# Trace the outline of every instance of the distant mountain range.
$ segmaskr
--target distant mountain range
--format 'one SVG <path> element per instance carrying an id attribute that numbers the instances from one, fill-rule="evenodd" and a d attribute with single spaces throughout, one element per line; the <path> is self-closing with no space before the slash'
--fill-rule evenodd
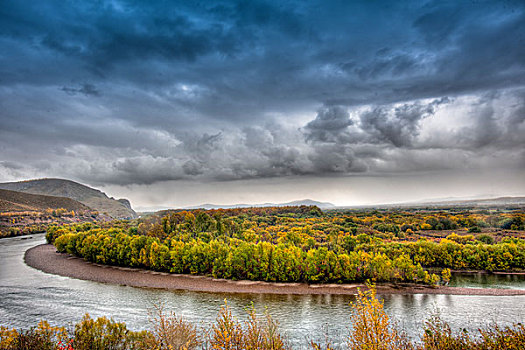
<path id="1" fill-rule="evenodd" d="M 115 200 L 114 198 L 110 198 L 104 193 L 98 190 L 73 181 L 62 179 L 39 179 L 17 182 L 0 183 L 0 189 L 22 192 L 31 194 L 70 198 L 83 204 L 103 214 L 105 213 L 114 218 L 133 218 L 137 217 L 128 200 L 124 199 Z"/>
<path id="2" fill-rule="evenodd" d="M 385 204 L 361 205 L 337 206 L 328 202 L 321 202 L 308 199 L 281 203 L 244 204 L 244 203 L 228 205 L 214 204 L 209 203 L 193 206 L 181 208 L 158 207 L 142 208 L 141 213 L 145 214 L 163 210 L 176 209 L 228 209 L 237 208 L 260 207 L 285 206 L 315 205 L 324 210 L 337 209 L 357 209 L 361 208 L 365 209 L 382 208 L 407 208 L 430 207 L 449 207 L 453 206 L 460 207 L 495 206 L 495 207 L 508 206 L 525 206 L 525 197 L 509 197 L 465 199 L 453 198 L 435 199 L 431 200 Z"/>
<path id="3" fill-rule="evenodd" d="M 322 209 L 328 209 L 336 207 L 332 203 L 326 202 L 320 202 L 308 199 L 303 200 L 299 200 L 283 203 L 274 203 L 252 204 L 236 204 L 230 205 L 208 204 L 203 204 L 195 206 L 183 208 L 186 209 L 231 209 L 236 208 L 259 207 L 269 207 L 292 206 L 299 206 L 303 205 L 310 206 L 316 206 Z"/>
<path id="4" fill-rule="evenodd" d="M 13 212 L 36 211 L 40 212 L 49 209 L 57 209 L 62 208 L 68 211 L 82 212 L 91 211 L 89 207 L 71 198 L 52 196 L 31 194 L 22 192 L 6 190 L 0 189 L 0 212 Z"/>

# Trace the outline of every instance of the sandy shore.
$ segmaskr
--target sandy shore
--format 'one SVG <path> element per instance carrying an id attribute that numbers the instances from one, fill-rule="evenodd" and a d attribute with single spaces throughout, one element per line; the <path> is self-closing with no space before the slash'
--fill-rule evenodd
<path id="1" fill-rule="evenodd" d="M 117 267 L 94 264 L 68 254 L 57 253 L 54 246 L 48 244 L 44 244 L 28 249 L 25 254 L 25 260 L 26 264 L 43 272 L 85 280 L 138 287 L 156 288 L 174 290 L 186 290 L 208 292 L 239 293 L 295 294 L 356 294 L 358 288 L 367 288 L 362 284 L 328 284 L 312 285 L 301 283 L 276 283 L 253 281 L 236 281 L 199 276 L 163 273 L 140 269 Z M 397 286 L 392 284 L 379 284 L 377 288 L 377 294 L 439 294 L 462 295 L 525 295 L 525 290 L 464 288 L 450 287 L 438 287 L 434 288 L 416 285 Z"/>

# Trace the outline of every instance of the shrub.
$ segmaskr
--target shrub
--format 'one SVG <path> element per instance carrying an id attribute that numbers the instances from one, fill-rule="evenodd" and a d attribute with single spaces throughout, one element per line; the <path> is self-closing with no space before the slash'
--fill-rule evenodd
<path id="1" fill-rule="evenodd" d="M 487 244 L 493 244 L 494 242 L 494 237 L 491 235 L 487 234 L 484 234 L 477 236 L 476 239 L 481 242 Z"/>
<path id="2" fill-rule="evenodd" d="M 448 268 L 446 268 L 441 271 L 441 279 L 443 283 L 448 284 L 450 282 L 451 276 L 451 270 Z"/>
<path id="3" fill-rule="evenodd" d="M 453 350 L 470 349 L 471 340 L 467 332 L 462 332 L 456 336 L 453 335 L 450 326 L 438 316 L 434 314 L 426 323 L 423 336 L 423 350 Z"/>
<path id="4" fill-rule="evenodd" d="M 197 328 L 192 324 L 179 317 L 172 313 L 168 314 L 165 314 L 162 305 L 156 305 L 153 314 L 150 314 L 150 322 L 153 328 L 151 335 L 147 340 L 147 344 L 151 349 L 162 350 L 189 350 L 196 349 L 203 343 L 197 333 Z"/>
<path id="5" fill-rule="evenodd" d="M 481 231 L 480 227 L 478 226 L 471 226 L 473 227 L 469 227 L 468 232 L 471 233 L 480 233 Z"/>
<path id="6" fill-rule="evenodd" d="M 26 330 L 16 331 L 18 330 L 10 330 L 4 327 L 0 327 L 0 349 L 7 350 L 52 350 L 59 349 L 58 344 L 64 342 L 65 344 L 69 340 L 67 331 L 62 327 L 51 327 L 47 321 L 40 321 L 37 326 Z"/>
<path id="7" fill-rule="evenodd" d="M 212 333 L 210 339 L 210 344 L 212 349 L 222 349 L 255 350 L 259 349 L 264 350 L 280 350 L 290 348 L 285 343 L 284 339 L 278 331 L 278 323 L 273 320 L 270 315 L 266 313 L 263 320 L 259 319 L 253 306 L 247 310 L 248 316 L 248 320 L 244 323 L 244 327 L 238 320 L 234 318 L 226 302 L 219 312 L 215 325 L 212 326 Z"/>
<path id="8" fill-rule="evenodd" d="M 521 324 L 515 324 L 512 328 L 510 327 L 501 328 L 496 325 L 492 328 L 487 330 L 480 330 L 481 340 L 481 344 L 480 348 L 485 349 L 525 349 L 525 325 Z"/>
<path id="9" fill-rule="evenodd" d="M 375 286 L 368 286 L 368 290 L 364 291 L 359 290 L 356 301 L 351 304 L 353 311 L 351 318 L 351 325 L 350 334 L 348 340 L 349 349 L 356 350 L 385 350 L 408 349 L 413 349 L 413 347 L 404 335 L 399 332 L 389 319 L 383 308 L 383 303 L 376 298 Z"/>
<path id="10" fill-rule="evenodd" d="M 145 340 L 149 337 L 149 332 L 135 332 L 129 331 L 124 323 L 116 322 L 105 317 L 98 318 L 94 320 L 86 313 L 82 320 L 75 325 L 73 348 L 76 350 L 104 350 L 109 349 L 113 350 L 142 349 L 148 349 L 145 344 Z"/>

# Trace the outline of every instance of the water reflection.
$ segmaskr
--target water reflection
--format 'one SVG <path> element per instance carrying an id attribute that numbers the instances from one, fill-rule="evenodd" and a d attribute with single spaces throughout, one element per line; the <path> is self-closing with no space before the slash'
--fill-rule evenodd
<path id="1" fill-rule="evenodd" d="M 170 291 L 105 284 L 78 280 L 42 273 L 23 264 L 23 254 L 28 248 L 44 242 L 44 235 L 35 235 L 30 239 L 11 238 L 0 240 L 0 320 L 2 325 L 19 328 L 33 325 L 43 318 L 54 324 L 76 323 L 86 311 L 94 317 L 106 315 L 127 323 L 131 329 L 148 329 L 148 311 L 157 303 L 163 303 L 167 308 L 198 324 L 212 324 L 226 298 L 235 315 L 243 316 L 246 308 L 252 304 L 261 312 L 266 310 L 279 321 L 282 329 L 295 344 L 306 344 L 305 338 L 322 340 L 326 335 L 343 341 L 349 322 L 351 296 L 327 295 L 284 295 L 205 293 L 184 291 Z M 381 296 L 388 314 L 413 337 L 417 339 L 424 321 L 437 310 L 453 328 L 467 328 L 473 330 L 492 321 L 505 325 L 523 321 L 525 313 L 525 296 L 506 297 L 431 295 L 418 294 Z M 523 280 L 514 277 L 494 280 L 485 275 L 470 279 L 466 276 L 455 276 L 453 283 L 457 285 L 475 285 L 481 287 L 493 283 L 507 287 L 523 287 Z"/>
<path id="2" fill-rule="evenodd" d="M 457 273 L 452 275 L 450 283 L 451 286 L 455 286 L 477 288 L 500 288 L 525 289 L 525 275 L 517 275 L 478 273 Z"/>

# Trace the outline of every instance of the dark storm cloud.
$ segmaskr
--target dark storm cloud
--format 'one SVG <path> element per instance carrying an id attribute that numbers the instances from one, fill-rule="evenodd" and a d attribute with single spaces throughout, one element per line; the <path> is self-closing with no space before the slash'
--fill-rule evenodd
<path id="1" fill-rule="evenodd" d="M 91 84 L 85 83 L 78 87 L 79 88 L 65 86 L 61 88 L 61 90 L 70 95 L 75 95 L 79 93 L 89 96 L 100 96 L 101 94 L 99 90 L 97 90 L 95 86 Z"/>
<path id="2" fill-rule="evenodd" d="M 199 56 L 212 52 L 227 54 L 235 50 L 235 39 L 225 34 L 220 22 L 197 24 L 206 18 L 191 18 L 192 14 L 184 9 L 176 9 L 165 4 L 156 4 L 148 2 L 138 3 L 113 1 L 64 3 L 59 1 L 43 3 L 35 3 L 31 7 L 15 1 L 8 1 L 3 7 L 4 19 L 2 31 L 5 37 L 28 42 L 42 49 L 48 49 L 83 61 L 91 66 L 95 72 L 121 62 L 152 58 L 159 58 L 192 61 Z"/>
<path id="3" fill-rule="evenodd" d="M 344 107 L 338 106 L 331 106 L 333 107 L 324 108 L 318 111 L 316 118 L 305 126 L 307 140 L 326 142 L 336 141 L 347 129 L 353 122 L 350 118 L 348 111 Z"/>
<path id="4" fill-rule="evenodd" d="M 164 2 L 103 0 L 95 2 L 69 1 L 22 2 L 5 0 L 0 8 L 0 125 L 0 176 L 11 178 L 42 173 L 81 179 L 88 183 L 149 184 L 161 181 L 196 178 L 206 181 L 305 175 L 316 175 L 429 170 L 441 167 L 462 168 L 468 159 L 481 167 L 504 163 L 523 167 L 525 56 L 525 8 L 523 2 L 501 1 L 472 2 L 310 1 L 264 1 Z"/>
<path id="5" fill-rule="evenodd" d="M 313 172 L 318 174 L 345 173 L 361 173 L 368 170 L 368 166 L 365 161 L 356 157 L 352 148 L 337 144 L 320 144 L 315 147 L 309 157 L 309 158 L 313 165 Z"/>
<path id="6" fill-rule="evenodd" d="M 169 84 L 176 80 L 190 79 L 213 90 L 221 88 L 221 100 L 228 100 L 239 94 L 245 103 L 254 104 L 256 93 L 246 96 L 243 91 L 265 92 L 274 103 L 283 103 L 268 90 L 284 88 L 286 93 L 294 92 L 291 100 L 304 97 L 323 103 L 338 99 L 363 103 L 376 102 L 381 100 L 408 99 L 474 90 L 513 79 L 523 78 L 524 50 L 522 45 L 525 26 L 523 8 L 518 5 L 506 6 L 498 2 L 482 4 L 443 4 L 439 2 L 409 8 L 391 3 L 383 10 L 390 11 L 388 16 L 384 16 L 379 3 L 332 4 L 263 2 L 224 2 L 213 5 L 189 3 L 175 7 L 164 3 L 113 1 L 94 4 L 78 2 L 65 4 L 58 2 L 37 3 L 29 7 L 15 1 L 6 1 L 3 7 L 2 38 L 20 48 L 27 47 L 26 61 L 33 62 L 45 53 L 52 52 L 73 64 L 74 74 L 82 73 L 92 78 L 107 80 L 116 78 L 156 86 Z M 46 77 L 51 82 L 63 79 L 72 72 L 66 70 L 59 76 Z M 353 92 L 355 84 L 361 85 L 361 94 L 349 97 L 347 92 Z M 55 72 L 48 68 L 39 70 L 37 76 Z M 32 80 L 36 78 L 19 75 L 15 78 Z M 374 84 L 385 79 L 390 80 L 381 86 Z M 376 23 L 375 27 L 362 27 L 369 23 Z M 327 77 L 333 85 L 325 86 Z M 213 76 L 206 75 L 209 70 L 215 72 Z M 270 86 L 277 82 L 285 86 Z"/>

